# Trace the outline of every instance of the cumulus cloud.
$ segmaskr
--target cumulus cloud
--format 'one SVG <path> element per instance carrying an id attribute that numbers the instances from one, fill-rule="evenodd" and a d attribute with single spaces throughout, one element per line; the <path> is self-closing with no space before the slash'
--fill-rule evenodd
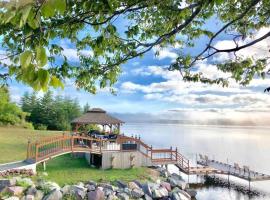
<path id="1" fill-rule="evenodd" d="M 63 56 L 64 55 L 66 56 L 68 60 L 76 62 L 80 61 L 79 60 L 79 55 L 89 56 L 93 56 L 93 52 L 90 50 L 82 50 L 78 53 L 76 49 L 70 48 L 64 48 L 63 52 Z"/>
<path id="2" fill-rule="evenodd" d="M 165 48 L 155 47 L 154 46 L 153 51 L 156 55 L 156 57 L 158 60 L 162 60 L 167 58 L 171 59 L 171 62 L 176 61 L 174 60 L 178 57 L 177 53 L 175 53 L 173 48 Z"/>

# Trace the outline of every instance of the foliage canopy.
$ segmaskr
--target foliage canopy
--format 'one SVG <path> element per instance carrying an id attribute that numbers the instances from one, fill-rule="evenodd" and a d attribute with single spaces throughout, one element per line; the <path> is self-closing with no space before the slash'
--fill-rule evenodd
<path id="1" fill-rule="evenodd" d="M 214 79 L 207 78 L 201 73 L 192 73 L 194 67 L 198 61 L 207 59 L 221 53 L 235 53 L 242 49 L 249 47 L 265 39 L 270 36 L 270 32 L 243 44 L 246 38 L 252 38 L 257 30 L 270 25 L 270 0 L 190 0 L 186 1 L 180 0 L 114 0 L 92 1 L 84 0 L 80 1 L 68 0 L 34 0 L 17 1 L 11 0 L 0 3 L 0 25 L 1 45 L 7 54 L 1 60 L 6 67 L 6 71 L 0 75 L 1 80 L 5 82 L 9 78 L 13 76 L 18 80 L 35 88 L 46 90 L 48 86 L 57 87 L 64 87 L 63 80 L 70 79 L 74 80 L 76 86 L 95 94 L 97 83 L 101 88 L 114 85 L 121 70 L 120 65 L 131 59 L 142 55 L 156 47 L 161 48 L 175 46 L 179 46 L 179 55 L 175 62 L 171 64 L 169 70 L 179 70 L 185 81 L 200 81 L 206 83 L 228 85 L 228 80 L 221 77 Z M 231 78 L 243 85 L 247 85 L 255 76 L 264 77 L 267 71 L 267 57 L 258 59 L 235 56 L 232 60 L 221 63 L 217 63 L 216 67 L 220 70 L 231 74 Z M 59 43 L 59 39 L 64 39 L 72 43 L 76 49 L 80 62 L 76 64 L 65 56 L 63 47 Z M 196 46 L 196 40 L 202 37 L 208 37 L 208 43 L 201 53 L 196 55 L 184 53 L 183 48 Z M 217 49 L 214 45 L 218 37 L 223 34 L 231 35 L 230 39 L 236 43 L 234 48 Z M 224 24 L 220 29 L 214 31 L 205 26 L 206 22 L 216 17 Z"/>
<path id="2" fill-rule="evenodd" d="M 70 122 L 75 118 L 81 115 L 81 107 L 77 101 L 69 98 L 64 98 L 60 96 L 53 97 L 52 92 L 48 90 L 43 97 L 38 97 L 36 93 L 34 92 L 30 94 L 29 93 L 25 93 L 21 100 L 21 104 L 23 111 L 30 113 L 30 114 L 26 119 L 33 123 L 34 127 L 41 130 L 47 129 L 52 130 L 63 130 L 61 131 L 71 130 Z"/>
<path id="3" fill-rule="evenodd" d="M 32 126 L 31 124 L 26 122 L 25 119 L 25 117 L 30 113 L 24 112 L 16 105 L 17 104 L 11 102 L 10 99 L 9 92 L 7 87 L 0 87 L 0 125 L 4 125 L 21 126 L 27 128 L 32 128 Z"/>

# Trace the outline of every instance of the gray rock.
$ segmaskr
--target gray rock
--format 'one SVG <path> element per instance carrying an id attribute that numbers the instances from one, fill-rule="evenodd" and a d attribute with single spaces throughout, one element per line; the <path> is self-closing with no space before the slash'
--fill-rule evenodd
<path id="1" fill-rule="evenodd" d="M 186 192 L 193 198 L 195 198 L 197 194 L 197 191 L 193 189 L 187 189 Z"/>
<path id="2" fill-rule="evenodd" d="M 75 196 L 77 200 L 80 200 L 85 198 L 87 192 L 87 188 L 85 188 L 80 185 L 74 185 L 70 187 L 70 194 L 71 194 Z"/>
<path id="3" fill-rule="evenodd" d="M 118 193 L 117 196 L 120 200 L 129 200 L 129 195 L 125 193 Z"/>
<path id="4" fill-rule="evenodd" d="M 118 180 L 117 179 L 116 184 L 119 188 L 126 188 L 127 186 L 127 184 L 125 182 Z"/>
<path id="5" fill-rule="evenodd" d="M 89 185 L 94 185 L 96 188 L 97 184 L 95 181 L 90 180 L 86 183 Z"/>
<path id="6" fill-rule="evenodd" d="M 82 182 L 80 182 L 76 184 L 76 186 L 83 187 L 84 187 L 84 183 Z"/>
<path id="7" fill-rule="evenodd" d="M 104 192 L 102 190 L 98 189 L 97 190 L 88 192 L 87 196 L 88 194 L 88 200 L 104 200 L 105 199 Z"/>
<path id="8" fill-rule="evenodd" d="M 179 180 L 185 181 L 183 180 L 185 179 L 181 178 L 183 177 L 178 174 L 174 173 L 170 175 L 172 176 L 170 177 L 173 177 Z"/>
<path id="9" fill-rule="evenodd" d="M 141 181 L 135 180 L 132 181 L 137 184 L 140 188 L 142 188 L 142 184 L 139 182 Z"/>
<path id="10" fill-rule="evenodd" d="M 142 185 L 142 189 L 144 193 L 151 197 L 152 195 L 152 193 L 150 185 L 147 183 Z"/>
<path id="11" fill-rule="evenodd" d="M 63 195 L 66 195 L 71 193 L 71 186 L 70 185 L 66 185 L 62 188 L 61 189 L 61 193 L 62 191 Z"/>
<path id="12" fill-rule="evenodd" d="M 26 190 L 26 195 L 30 195 L 34 196 L 34 199 L 37 200 L 41 200 L 43 198 L 44 194 L 41 190 L 37 190 L 34 186 L 30 186 L 32 187 L 28 188 L 27 192 Z"/>
<path id="13" fill-rule="evenodd" d="M 88 185 L 87 188 L 88 191 L 94 191 L 96 188 L 96 186 L 94 185 Z"/>
<path id="14" fill-rule="evenodd" d="M 166 189 L 166 188 L 161 187 L 158 189 L 153 189 L 152 192 L 152 197 L 155 198 L 160 198 L 167 197 L 169 195 L 167 190 Z"/>
<path id="15" fill-rule="evenodd" d="M 43 200 L 61 200 L 63 196 L 60 190 L 56 189 L 53 189 L 50 193 L 45 196 Z"/>
<path id="16" fill-rule="evenodd" d="M 166 189 L 169 193 L 171 191 L 171 187 L 170 183 L 166 182 L 161 182 L 161 184 L 160 185 L 165 188 L 166 188 Z"/>
<path id="17" fill-rule="evenodd" d="M 108 200 L 117 200 L 119 198 L 114 194 L 110 195 L 105 199 Z"/>
<path id="18" fill-rule="evenodd" d="M 145 200 L 152 200 L 152 197 L 146 194 L 145 193 L 145 197 L 144 195 Z"/>
<path id="19" fill-rule="evenodd" d="M 140 188 L 136 183 L 132 181 L 133 182 L 129 182 L 128 184 L 128 188 L 132 189 L 130 190 L 136 189 L 140 189 Z"/>
<path id="20" fill-rule="evenodd" d="M 106 188 L 103 188 L 104 195 L 108 197 L 109 196 L 114 194 L 114 191 L 110 189 Z"/>
<path id="21" fill-rule="evenodd" d="M 178 179 L 179 178 L 173 177 L 169 177 L 168 180 L 171 186 L 174 187 L 179 187 L 183 189 L 185 189 L 187 185 L 186 182 L 183 181 Z"/>
<path id="22" fill-rule="evenodd" d="M 42 200 L 44 196 L 44 194 L 41 190 L 37 190 L 36 194 L 33 196 L 35 196 L 35 200 Z"/>
<path id="23" fill-rule="evenodd" d="M 10 197 L 5 199 L 6 200 L 19 200 L 19 197 L 13 196 Z"/>
<path id="24" fill-rule="evenodd" d="M 104 183 L 99 184 L 100 187 L 106 188 L 110 190 L 114 191 L 114 187 L 112 185 Z"/>
<path id="25" fill-rule="evenodd" d="M 37 189 L 33 186 L 32 186 L 28 188 L 26 192 L 27 195 L 35 195 L 37 193 Z"/>
<path id="26" fill-rule="evenodd" d="M 18 196 L 19 196 L 23 193 L 24 189 L 23 187 L 19 186 L 10 186 L 12 187 L 8 187 L 7 190 L 7 191 L 13 195 Z"/>
<path id="27" fill-rule="evenodd" d="M 6 179 L 0 179 L 0 191 L 1 191 L 5 188 L 13 185 L 11 181 L 12 180 Z"/>
<path id="28" fill-rule="evenodd" d="M 36 198 L 32 195 L 25 195 L 27 196 L 23 196 L 22 199 L 23 200 L 34 200 Z"/>
<path id="29" fill-rule="evenodd" d="M 132 197 L 137 199 L 142 197 L 143 195 L 144 197 L 144 193 L 141 189 L 135 188 L 131 191 L 131 195 Z"/>
<path id="30" fill-rule="evenodd" d="M 173 200 L 190 200 L 191 198 L 191 196 L 186 192 L 176 187 L 176 188 L 173 189 L 171 193 L 171 196 Z"/>

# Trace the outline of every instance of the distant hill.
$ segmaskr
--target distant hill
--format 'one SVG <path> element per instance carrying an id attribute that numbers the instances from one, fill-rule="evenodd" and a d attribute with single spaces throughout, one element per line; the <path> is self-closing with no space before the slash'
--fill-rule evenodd
<path id="1" fill-rule="evenodd" d="M 157 116 L 152 114 L 144 113 L 110 113 L 114 116 L 126 122 L 127 123 L 149 123 L 170 124 L 176 124 L 197 125 L 211 125 L 236 126 L 257 126 L 255 125 L 263 126 L 267 126 L 268 124 L 263 123 L 265 122 L 259 123 L 255 122 L 251 120 L 239 120 L 221 119 L 197 120 L 174 119 L 162 119 L 163 116 Z"/>

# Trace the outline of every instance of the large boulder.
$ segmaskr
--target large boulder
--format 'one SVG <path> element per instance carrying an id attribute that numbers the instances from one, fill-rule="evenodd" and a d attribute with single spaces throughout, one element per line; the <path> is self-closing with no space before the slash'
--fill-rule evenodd
<path id="1" fill-rule="evenodd" d="M 105 198 L 104 192 L 100 189 L 98 187 L 95 191 L 91 191 L 87 193 L 88 199 L 89 200 L 104 200 Z"/>
<path id="2" fill-rule="evenodd" d="M 31 187 L 27 189 L 26 194 L 26 195 L 30 195 L 34 196 L 34 199 L 37 200 L 41 200 L 43 198 L 44 194 L 41 190 L 37 190 L 34 186 L 31 186 Z"/>
<path id="3" fill-rule="evenodd" d="M 106 188 L 103 188 L 104 195 L 107 197 L 114 194 L 114 191 L 110 189 Z"/>
<path id="4" fill-rule="evenodd" d="M 19 200 L 19 197 L 13 196 L 10 197 L 5 199 L 6 200 Z"/>
<path id="5" fill-rule="evenodd" d="M 118 193 L 117 196 L 120 200 L 129 200 L 129 195 L 123 192 L 122 193 Z"/>
<path id="6" fill-rule="evenodd" d="M 191 196 L 186 192 L 176 187 L 176 188 L 173 189 L 171 193 L 171 196 L 172 200 L 191 200 Z"/>
<path id="7" fill-rule="evenodd" d="M 171 191 L 171 187 L 170 183 L 166 182 L 161 182 L 161 184 L 160 185 L 165 188 L 166 188 L 169 193 Z"/>
<path id="8" fill-rule="evenodd" d="M 71 193 L 71 186 L 69 185 L 65 185 L 65 186 L 61 188 L 61 191 L 63 195 L 67 195 Z"/>
<path id="9" fill-rule="evenodd" d="M 124 188 L 128 187 L 126 183 L 120 180 L 118 180 L 117 179 L 116 184 L 119 188 Z"/>
<path id="10" fill-rule="evenodd" d="M 193 198 L 195 198 L 197 194 L 197 191 L 193 189 L 187 189 L 186 192 Z"/>
<path id="11" fill-rule="evenodd" d="M 152 197 L 155 198 L 160 198 L 167 197 L 169 195 L 167 190 L 165 189 L 167 188 L 161 187 L 158 189 L 153 189 L 152 192 Z"/>
<path id="12" fill-rule="evenodd" d="M 136 180 L 131 181 L 133 182 L 139 186 L 141 189 L 142 187 L 142 183 L 141 185 L 140 181 Z"/>
<path id="13" fill-rule="evenodd" d="M 96 188 L 97 184 L 95 181 L 90 180 L 86 183 L 89 185 L 94 185 Z"/>
<path id="14" fill-rule="evenodd" d="M 95 185 L 89 185 L 91 184 L 87 185 L 86 189 L 87 187 L 87 191 L 95 191 L 96 187 Z"/>
<path id="15" fill-rule="evenodd" d="M 114 187 L 111 185 L 106 183 L 103 183 L 99 184 L 100 187 L 108 189 L 114 191 Z"/>
<path id="16" fill-rule="evenodd" d="M 14 186 L 16 183 L 16 179 L 10 179 L 12 180 L 6 179 L 0 179 L 0 192 L 7 187 L 12 186 Z"/>
<path id="17" fill-rule="evenodd" d="M 8 187 L 7 190 L 9 193 L 15 196 L 19 196 L 23 193 L 24 189 L 23 187 L 19 186 L 10 186 L 12 187 Z"/>
<path id="18" fill-rule="evenodd" d="M 22 199 L 23 200 L 35 200 L 35 197 L 32 195 L 25 195 L 27 196 L 23 196 Z"/>
<path id="19" fill-rule="evenodd" d="M 71 192 L 70 190 L 71 194 L 73 194 L 76 198 L 77 200 L 81 200 L 84 199 L 87 193 L 87 189 L 83 187 L 80 185 L 75 185 L 71 186 Z"/>
<path id="20" fill-rule="evenodd" d="M 117 200 L 119 198 L 114 194 L 110 195 L 105 199 L 108 200 Z"/>
<path id="21" fill-rule="evenodd" d="M 56 189 L 53 189 L 50 193 L 45 196 L 43 200 L 61 200 L 63 196 L 60 190 Z"/>
<path id="22" fill-rule="evenodd" d="M 133 182 L 129 182 L 128 184 L 128 188 L 132 189 L 130 190 L 137 189 L 141 189 L 136 183 L 132 181 Z"/>
<path id="23" fill-rule="evenodd" d="M 177 177 L 172 176 L 168 178 L 168 181 L 172 187 L 178 187 L 184 189 L 186 188 L 187 184 L 186 182 L 177 178 Z"/>
<path id="24" fill-rule="evenodd" d="M 146 200 L 152 200 L 152 197 L 146 194 L 145 193 L 144 198 Z"/>
<path id="25" fill-rule="evenodd" d="M 150 185 L 147 183 L 142 185 L 142 189 L 144 193 L 151 197 L 152 195 L 152 193 Z"/>
<path id="26" fill-rule="evenodd" d="M 131 196 L 136 199 L 141 198 L 143 195 L 144 197 L 144 191 L 143 193 L 142 189 L 139 188 L 138 190 L 138 188 L 134 188 L 131 192 Z"/>

